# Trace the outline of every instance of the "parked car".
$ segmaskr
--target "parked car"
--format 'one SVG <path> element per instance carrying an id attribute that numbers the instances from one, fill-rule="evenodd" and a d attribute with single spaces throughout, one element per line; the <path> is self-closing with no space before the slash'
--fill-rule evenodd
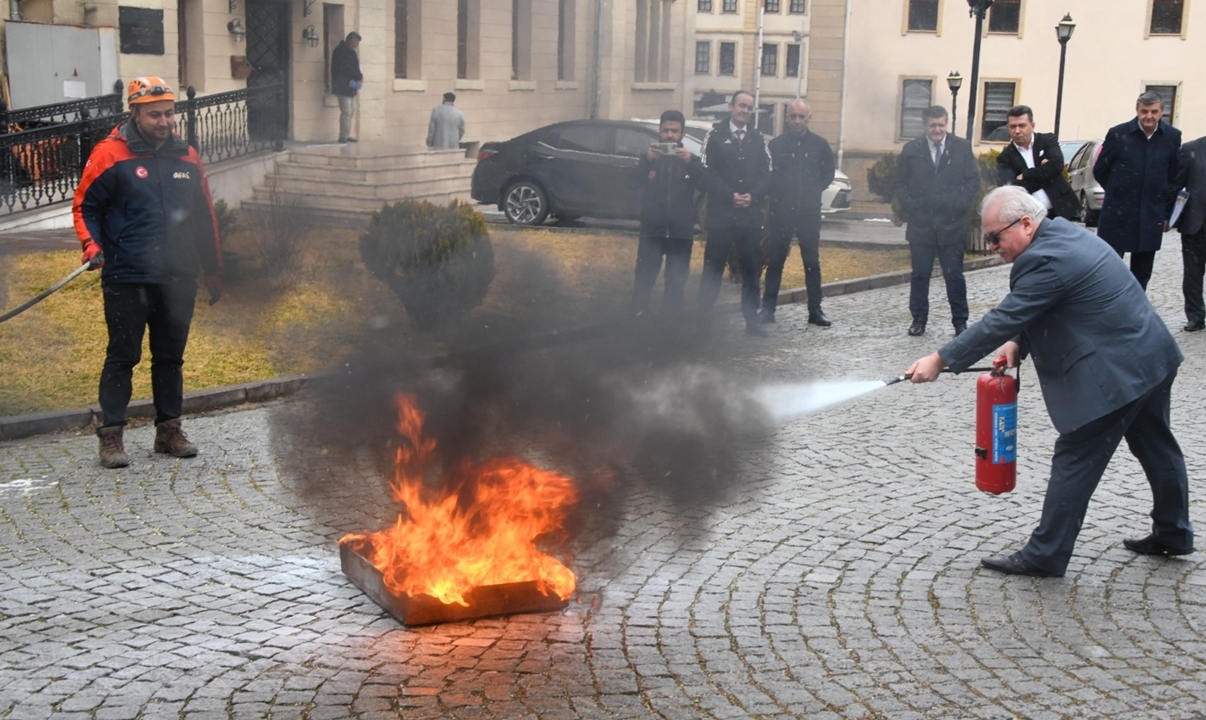
<path id="1" fill-rule="evenodd" d="M 1103 141 L 1099 138 L 1086 143 L 1079 149 L 1068 163 L 1069 182 L 1080 203 L 1079 220 L 1091 227 L 1097 225 L 1105 193 L 1104 189 L 1093 177 L 1092 168 L 1100 153 Z"/>
<path id="2" fill-rule="evenodd" d="M 1058 143 L 1064 160 L 1065 169 L 1069 166 L 1073 157 L 1089 141 L 1081 140 L 1058 141 Z"/>
<path id="3" fill-rule="evenodd" d="M 540 225 L 551 215 L 563 220 L 572 220 L 584 216 L 604 218 L 635 219 L 639 217 L 642 187 L 636 168 L 649 145 L 659 139 L 657 121 L 576 120 L 552 124 L 502 142 L 487 142 L 480 149 L 472 178 L 471 195 L 477 202 L 495 204 L 511 223 L 525 225 Z M 827 212 L 848 208 L 850 200 L 850 180 L 841 174 L 823 195 Z M 689 127 L 683 141 L 683 146 L 697 156 L 702 152 L 701 138 L 707 128 Z"/>

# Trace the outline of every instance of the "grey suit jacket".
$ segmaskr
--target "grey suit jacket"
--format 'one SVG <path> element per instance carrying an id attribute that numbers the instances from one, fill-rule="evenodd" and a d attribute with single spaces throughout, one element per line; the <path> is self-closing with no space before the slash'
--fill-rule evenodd
<path id="1" fill-rule="evenodd" d="M 1013 263 L 1010 278 L 1011 292 L 980 321 L 938 351 L 950 368 L 962 371 L 1010 339 L 1018 339 L 1024 356 L 1031 355 L 1051 420 L 1059 433 L 1068 433 L 1135 400 L 1164 380 L 1184 360 L 1177 344 L 1126 265 L 1106 242 L 1080 227 L 1063 219 L 1043 220 L 1029 247 Z"/>

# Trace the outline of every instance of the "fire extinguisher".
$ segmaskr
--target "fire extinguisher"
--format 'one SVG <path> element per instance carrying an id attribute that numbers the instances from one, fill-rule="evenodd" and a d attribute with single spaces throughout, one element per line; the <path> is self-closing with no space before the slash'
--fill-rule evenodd
<path id="1" fill-rule="evenodd" d="M 991 371 L 982 375 L 977 382 L 975 469 L 975 480 L 977 489 L 994 494 L 1000 494 L 1012 491 L 1016 483 L 1017 415 L 1017 403 L 1019 379 L 1006 374 L 1006 357 L 1000 356 L 993 363 Z"/>

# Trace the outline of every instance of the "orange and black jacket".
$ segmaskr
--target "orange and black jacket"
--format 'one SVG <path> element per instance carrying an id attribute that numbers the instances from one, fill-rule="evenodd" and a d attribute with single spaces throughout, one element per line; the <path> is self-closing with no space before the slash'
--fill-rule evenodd
<path id="1" fill-rule="evenodd" d="M 221 255 L 216 220 L 205 174 L 196 151 L 175 134 L 158 150 L 144 140 L 129 122 L 124 122 L 94 148 L 85 167 L 73 201 L 74 226 L 82 244 L 91 239 L 101 247 L 105 260 L 101 275 L 104 282 L 165 284 L 203 274 L 220 275 Z"/>

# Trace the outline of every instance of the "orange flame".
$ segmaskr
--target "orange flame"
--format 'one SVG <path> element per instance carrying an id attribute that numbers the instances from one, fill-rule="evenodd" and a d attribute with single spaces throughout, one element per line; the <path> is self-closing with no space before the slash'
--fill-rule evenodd
<path id="1" fill-rule="evenodd" d="M 469 606 L 463 596 L 473 587 L 509 583 L 535 581 L 540 591 L 567 599 L 577 586 L 574 573 L 555 558 L 537 549 L 536 541 L 565 541 L 564 524 L 568 510 L 578 500 L 576 491 L 569 477 L 539 468 L 516 457 L 498 457 L 480 462 L 464 461 L 457 475 L 460 481 L 438 492 L 424 486 L 423 473 L 431 464 L 437 441 L 422 434 L 423 416 L 413 395 L 399 393 L 394 397 L 399 409 L 398 431 L 407 442 L 397 450 L 395 476 L 391 484 L 395 499 L 406 507 L 393 526 L 375 533 L 346 535 L 339 543 L 356 542 L 372 547 L 365 556 L 383 575 L 383 582 L 391 592 L 412 597 L 425 593 L 445 603 Z"/>

